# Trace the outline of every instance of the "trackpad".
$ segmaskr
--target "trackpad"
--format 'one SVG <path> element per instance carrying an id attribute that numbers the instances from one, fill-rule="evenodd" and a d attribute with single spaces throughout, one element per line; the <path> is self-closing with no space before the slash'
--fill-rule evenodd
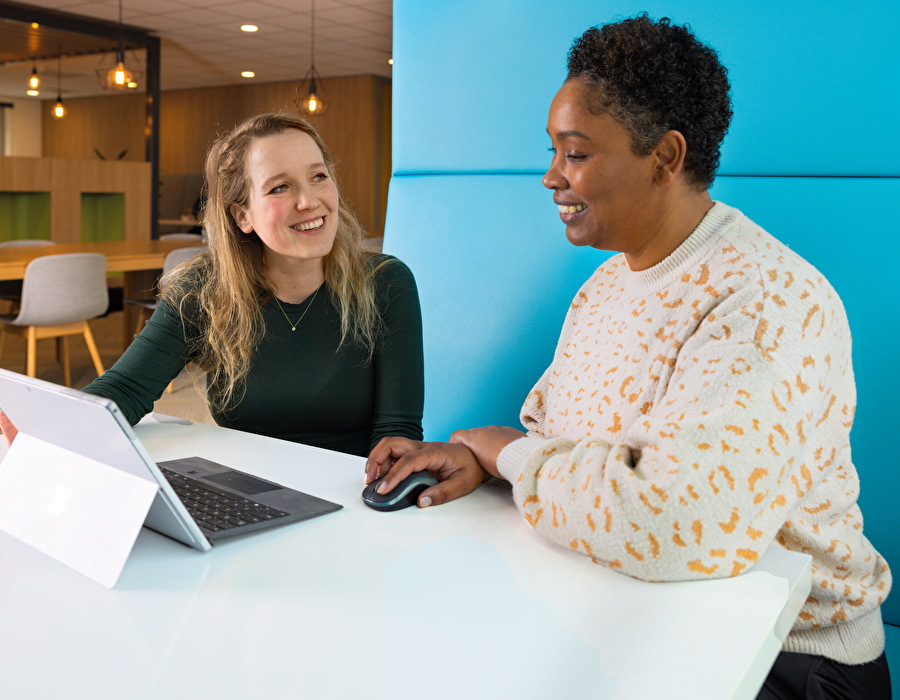
<path id="1" fill-rule="evenodd" d="M 219 474 L 204 476 L 204 479 L 239 491 L 249 495 L 262 493 L 275 490 L 283 487 L 258 479 L 246 474 L 235 472 L 226 472 Z"/>

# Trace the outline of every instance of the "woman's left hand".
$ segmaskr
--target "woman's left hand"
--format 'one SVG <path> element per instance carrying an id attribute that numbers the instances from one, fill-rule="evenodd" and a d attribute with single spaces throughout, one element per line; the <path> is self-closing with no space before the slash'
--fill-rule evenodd
<path id="1" fill-rule="evenodd" d="M 449 443 L 465 445 L 473 453 L 483 469 L 493 476 L 502 478 L 497 468 L 497 460 L 502 449 L 515 440 L 525 437 L 525 433 L 510 427 L 489 426 L 480 428 L 465 430 L 457 430 L 450 437 Z"/>

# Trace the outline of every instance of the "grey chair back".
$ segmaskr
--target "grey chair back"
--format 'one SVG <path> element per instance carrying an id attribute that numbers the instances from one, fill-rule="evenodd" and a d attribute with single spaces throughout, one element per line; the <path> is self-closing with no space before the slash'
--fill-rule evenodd
<path id="1" fill-rule="evenodd" d="M 31 261 L 26 268 L 23 281 L 21 305 L 17 317 L 8 323 L 18 326 L 54 326 L 86 320 L 103 314 L 108 310 L 109 296 L 106 281 L 106 261 L 104 255 L 95 253 L 73 253 L 44 256 Z"/>
<path id="2" fill-rule="evenodd" d="M 54 241 L 43 239 L 19 239 L 0 242 L 0 247 L 31 246 L 41 246 L 54 245 Z"/>
<path id="3" fill-rule="evenodd" d="M 8 280 L 0 280 L 0 299 L 12 302 L 17 304 L 21 297 L 22 281 L 19 279 L 12 279 Z M 43 239 L 18 239 L 0 242 L 0 248 L 29 247 L 44 247 L 54 245 L 54 241 Z"/>
<path id="4" fill-rule="evenodd" d="M 192 258 L 204 251 L 207 250 L 206 246 L 199 245 L 186 247 L 176 249 L 168 253 L 164 261 L 163 270 L 164 275 L 183 262 Z"/>
<path id="5" fill-rule="evenodd" d="M 163 234 L 159 236 L 159 240 L 195 240 L 198 245 L 202 243 L 203 237 L 201 233 L 178 232 L 174 233 Z"/>
<path id="6" fill-rule="evenodd" d="M 381 252 L 383 249 L 383 244 L 384 240 L 383 237 L 369 237 L 364 239 L 363 244 L 366 249 L 375 252 Z"/>

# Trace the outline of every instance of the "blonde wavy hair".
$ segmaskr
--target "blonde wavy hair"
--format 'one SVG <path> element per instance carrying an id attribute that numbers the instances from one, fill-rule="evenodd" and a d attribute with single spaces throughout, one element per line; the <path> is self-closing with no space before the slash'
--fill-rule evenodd
<path id="1" fill-rule="evenodd" d="M 250 184 L 246 163 L 255 140 L 294 129 L 309 135 L 319 147 L 329 175 L 336 182 L 333 157 L 314 126 L 292 113 L 268 113 L 251 117 L 215 141 L 208 151 L 205 167 L 206 201 L 202 216 L 208 250 L 195 265 L 196 275 L 185 275 L 185 269 L 176 269 L 162 281 L 162 297 L 178 309 L 186 321 L 185 308 L 199 309 L 199 337 L 192 351 L 194 362 L 207 375 L 209 403 L 219 410 L 240 400 L 253 355 L 265 332 L 261 308 L 273 298 L 274 290 L 266 277 L 264 262 L 265 246 L 255 232 L 246 235 L 238 227 L 230 212 L 233 205 L 247 206 Z M 367 348 L 371 360 L 380 327 L 380 317 L 376 306 L 373 276 L 385 263 L 372 264 L 372 254 L 363 246 L 364 232 L 354 215 L 345 204 L 338 188 L 338 226 L 332 249 L 323 260 L 325 281 L 340 311 L 341 325 L 341 345 L 349 339 Z"/>

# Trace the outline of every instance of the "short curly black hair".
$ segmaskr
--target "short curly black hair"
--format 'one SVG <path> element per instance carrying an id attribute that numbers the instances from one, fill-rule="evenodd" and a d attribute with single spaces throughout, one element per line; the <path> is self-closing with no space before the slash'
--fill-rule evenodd
<path id="1" fill-rule="evenodd" d="M 732 114 L 727 71 L 721 63 L 715 50 L 699 42 L 686 26 L 673 25 L 667 17 L 654 22 L 644 12 L 636 17 L 589 29 L 573 43 L 568 55 L 568 79 L 579 78 L 594 87 L 595 98 L 589 107 L 593 112 L 607 112 L 631 132 L 633 153 L 648 156 L 666 130 L 678 130 L 688 143 L 684 169 L 696 185 L 708 188 L 712 183 L 719 164 L 720 146 L 729 126 Z"/>

